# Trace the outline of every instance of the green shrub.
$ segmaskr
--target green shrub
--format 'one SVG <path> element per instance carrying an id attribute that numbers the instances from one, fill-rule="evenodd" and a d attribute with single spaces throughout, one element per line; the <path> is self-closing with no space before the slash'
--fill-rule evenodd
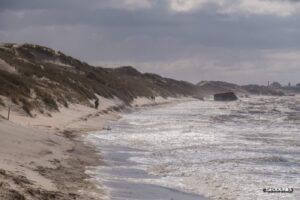
<path id="1" fill-rule="evenodd" d="M 56 102 L 50 94 L 46 93 L 45 92 L 43 97 L 42 95 L 42 100 L 45 104 L 47 106 L 51 109 L 56 110 L 58 110 L 58 106 Z"/>
<path id="2" fill-rule="evenodd" d="M 58 106 L 55 100 L 52 96 L 52 95 L 41 89 L 37 88 L 36 89 L 36 93 L 38 97 L 42 100 L 47 107 L 47 108 L 51 110 L 55 110 L 59 111 Z"/>

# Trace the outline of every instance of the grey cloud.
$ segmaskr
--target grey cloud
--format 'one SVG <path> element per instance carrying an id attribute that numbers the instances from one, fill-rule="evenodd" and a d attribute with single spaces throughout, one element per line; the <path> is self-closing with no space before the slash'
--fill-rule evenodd
<path id="1" fill-rule="evenodd" d="M 248 71 L 258 83 L 262 79 L 257 77 L 268 64 L 268 74 L 279 78 L 278 74 L 269 72 L 273 65 L 279 68 L 289 64 L 296 65 L 288 59 L 277 60 L 275 64 L 266 58 L 262 50 L 270 50 L 279 51 L 283 50 L 298 51 L 300 46 L 298 37 L 300 33 L 299 15 L 295 15 L 282 17 L 269 15 L 255 15 L 251 16 L 232 13 L 219 13 L 215 4 L 192 12 L 170 12 L 168 1 L 152 1 L 152 8 L 129 9 L 116 4 L 116 0 L 54 0 L 50 1 L 32 0 L 1 0 L 0 5 L 0 40 L 12 42 L 26 42 L 37 43 L 65 51 L 69 54 L 92 63 L 133 63 L 141 70 L 154 72 L 181 79 L 190 80 L 195 82 L 199 79 L 218 79 L 229 80 L 232 73 L 231 79 L 242 82 Z M 281 74 L 289 74 L 288 70 L 283 70 Z"/>

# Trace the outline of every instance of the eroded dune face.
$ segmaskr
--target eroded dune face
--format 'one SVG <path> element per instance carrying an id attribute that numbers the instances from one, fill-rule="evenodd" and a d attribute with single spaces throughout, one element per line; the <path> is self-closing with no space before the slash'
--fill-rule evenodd
<path id="1" fill-rule="evenodd" d="M 5 62 L 4 60 L 0 59 L 0 70 L 6 71 L 10 73 L 16 73 L 16 69 L 12 66 Z"/>

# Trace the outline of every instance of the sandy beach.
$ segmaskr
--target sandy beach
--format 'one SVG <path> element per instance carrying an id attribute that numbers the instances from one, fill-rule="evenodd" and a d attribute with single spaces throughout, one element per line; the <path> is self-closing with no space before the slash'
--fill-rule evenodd
<path id="1" fill-rule="evenodd" d="M 123 103 L 117 99 L 107 99 L 99 97 L 101 104 L 99 111 L 88 106 L 73 104 L 66 108 L 61 107 L 60 112 L 47 113 L 43 115 L 35 114 L 33 118 L 23 115 L 19 108 L 13 106 L 10 116 L 10 121 L 6 120 L 4 116 L 7 116 L 7 110 L 4 109 L 0 111 L 1 118 L 0 121 L 0 169 L 1 182 L 0 193 L 0 199 L 61 199 L 80 199 L 84 200 L 97 199 L 106 199 L 105 191 L 98 185 L 94 184 L 89 180 L 89 176 L 85 173 L 86 166 L 95 166 L 104 165 L 99 154 L 92 145 L 83 143 L 83 137 L 89 132 L 103 129 L 107 120 L 116 120 L 120 118 L 119 112 L 126 108 Z M 146 98 L 138 98 L 132 102 L 132 107 L 138 107 L 154 105 L 166 103 L 174 101 L 176 99 L 170 99 L 158 98 L 154 101 Z"/>

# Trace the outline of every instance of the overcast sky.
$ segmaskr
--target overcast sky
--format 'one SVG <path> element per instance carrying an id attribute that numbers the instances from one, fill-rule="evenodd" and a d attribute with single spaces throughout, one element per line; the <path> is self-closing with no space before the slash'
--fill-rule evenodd
<path id="1" fill-rule="evenodd" d="M 220 80 L 244 84 L 253 83 L 266 84 L 267 80 L 280 82 L 286 85 L 290 80 L 293 84 L 300 82 L 300 0 L 295 0 L 0 0 L 0 42 L 34 43 L 49 46 L 95 65 L 107 66 L 132 65 L 144 72 L 154 72 L 170 77 L 190 81 L 195 83 L 202 80 Z"/>

